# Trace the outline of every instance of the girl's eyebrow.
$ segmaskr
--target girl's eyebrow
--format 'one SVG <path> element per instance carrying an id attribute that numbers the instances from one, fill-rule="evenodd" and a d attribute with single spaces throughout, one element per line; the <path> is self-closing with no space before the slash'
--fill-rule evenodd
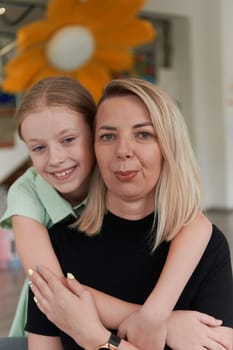
<path id="1" fill-rule="evenodd" d="M 58 133 L 56 134 L 59 136 L 63 136 L 65 134 L 69 133 L 73 133 L 75 130 L 75 132 L 81 130 L 74 127 L 71 127 L 63 130 L 62 130 Z"/>
<path id="2" fill-rule="evenodd" d="M 147 122 L 143 123 L 135 124 L 133 127 L 133 129 L 137 129 L 138 128 L 149 126 L 153 127 L 153 124 L 150 122 Z M 102 130 L 100 129 L 107 130 L 117 130 L 117 127 L 107 125 L 103 125 L 101 126 L 100 126 L 98 130 Z"/>
<path id="3" fill-rule="evenodd" d="M 31 139 L 26 140 L 26 142 L 43 142 L 39 139 L 33 138 L 29 138 Z"/>
<path id="4" fill-rule="evenodd" d="M 65 134 L 72 133 L 75 131 L 77 131 L 76 129 L 72 127 L 72 128 L 62 130 L 59 132 L 58 132 L 56 136 L 59 137 L 61 137 L 65 135 Z M 31 138 L 26 141 L 28 142 L 42 142 L 44 141 L 39 138 Z"/>

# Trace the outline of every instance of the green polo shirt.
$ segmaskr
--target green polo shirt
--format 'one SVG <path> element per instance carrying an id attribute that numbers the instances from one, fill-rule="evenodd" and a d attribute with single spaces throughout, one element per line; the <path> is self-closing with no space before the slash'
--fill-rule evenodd
<path id="1" fill-rule="evenodd" d="M 38 221 L 48 228 L 70 216 L 71 214 L 75 219 L 79 216 L 81 209 L 86 203 L 86 199 L 76 207 L 72 207 L 70 203 L 66 200 L 48 183 L 39 175 L 33 167 L 30 167 L 26 172 L 13 183 L 8 192 L 7 199 L 7 208 L 0 222 L 4 224 L 4 221 L 10 218 L 14 215 L 19 215 L 28 217 Z M 28 281 L 26 280 L 22 289 L 18 303 L 15 315 L 9 334 L 9 336 L 15 337 L 22 336 L 26 336 L 26 332 L 24 330 L 27 314 L 28 286 Z"/>
<path id="2" fill-rule="evenodd" d="M 73 208 L 70 203 L 66 200 L 47 182 L 39 175 L 33 167 L 30 167 L 24 174 L 15 181 L 8 191 L 7 200 L 7 208 L 1 220 L 1 223 L 15 215 L 19 215 L 28 217 L 38 221 L 48 228 L 49 228 L 60 221 L 71 215 L 77 217 L 79 214 L 81 206 L 85 205 L 86 200 L 77 206 Z"/>

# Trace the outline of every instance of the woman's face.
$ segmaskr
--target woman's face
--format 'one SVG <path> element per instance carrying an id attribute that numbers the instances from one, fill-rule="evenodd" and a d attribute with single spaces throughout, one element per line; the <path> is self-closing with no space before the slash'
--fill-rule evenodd
<path id="1" fill-rule="evenodd" d="M 34 166 L 39 174 L 57 190 L 65 198 L 74 205 L 80 202 L 86 195 L 88 189 L 89 181 L 94 162 L 92 138 L 91 132 L 89 127 L 84 120 L 81 114 L 61 106 L 57 107 L 53 106 L 44 108 L 37 112 L 32 113 L 23 120 L 21 127 L 22 136 L 28 148 Z"/>
<path id="2" fill-rule="evenodd" d="M 155 197 L 155 188 L 161 172 L 162 162 L 162 155 L 157 140 L 156 134 L 147 109 L 137 96 L 112 97 L 102 102 L 98 109 L 96 119 L 95 144 L 95 151 L 98 164 L 105 183 L 107 187 L 107 204 L 110 211 L 117 200 L 130 201 L 142 201 L 153 210 Z"/>

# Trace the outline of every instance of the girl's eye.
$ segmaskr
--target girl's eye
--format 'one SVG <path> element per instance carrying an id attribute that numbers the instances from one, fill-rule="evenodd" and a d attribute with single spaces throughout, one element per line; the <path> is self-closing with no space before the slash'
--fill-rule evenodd
<path id="1" fill-rule="evenodd" d="M 33 152 L 40 152 L 44 150 L 45 148 L 45 146 L 34 146 L 36 147 L 32 147 L 31 150 Z"/>
<path id="2" fill-rule="evenodd" d="M 67 137 L 63 139 L 63 143 L 70 143 L 75 140 L 75 137 Z"/>
<path id="3" fill-rule="evenodd" d="M 104 134 L 100 136 L 100 139 L 104 141 L 111 141 L 115 139 L 117 137 L 113 134 Z"/>

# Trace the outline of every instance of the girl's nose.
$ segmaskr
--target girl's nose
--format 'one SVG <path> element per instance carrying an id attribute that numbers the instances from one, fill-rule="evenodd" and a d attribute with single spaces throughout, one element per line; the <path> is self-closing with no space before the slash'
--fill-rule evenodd
<path id="1" fill-rule="evenodd" d="M 66 157 L 64 150 L 63 151 L 62 147 L 56 146 L 52 147 L 51 147 L 49 151 L 49 163 L 52 165 L 57 165 L 63 163 L 65 161 Z"/>

